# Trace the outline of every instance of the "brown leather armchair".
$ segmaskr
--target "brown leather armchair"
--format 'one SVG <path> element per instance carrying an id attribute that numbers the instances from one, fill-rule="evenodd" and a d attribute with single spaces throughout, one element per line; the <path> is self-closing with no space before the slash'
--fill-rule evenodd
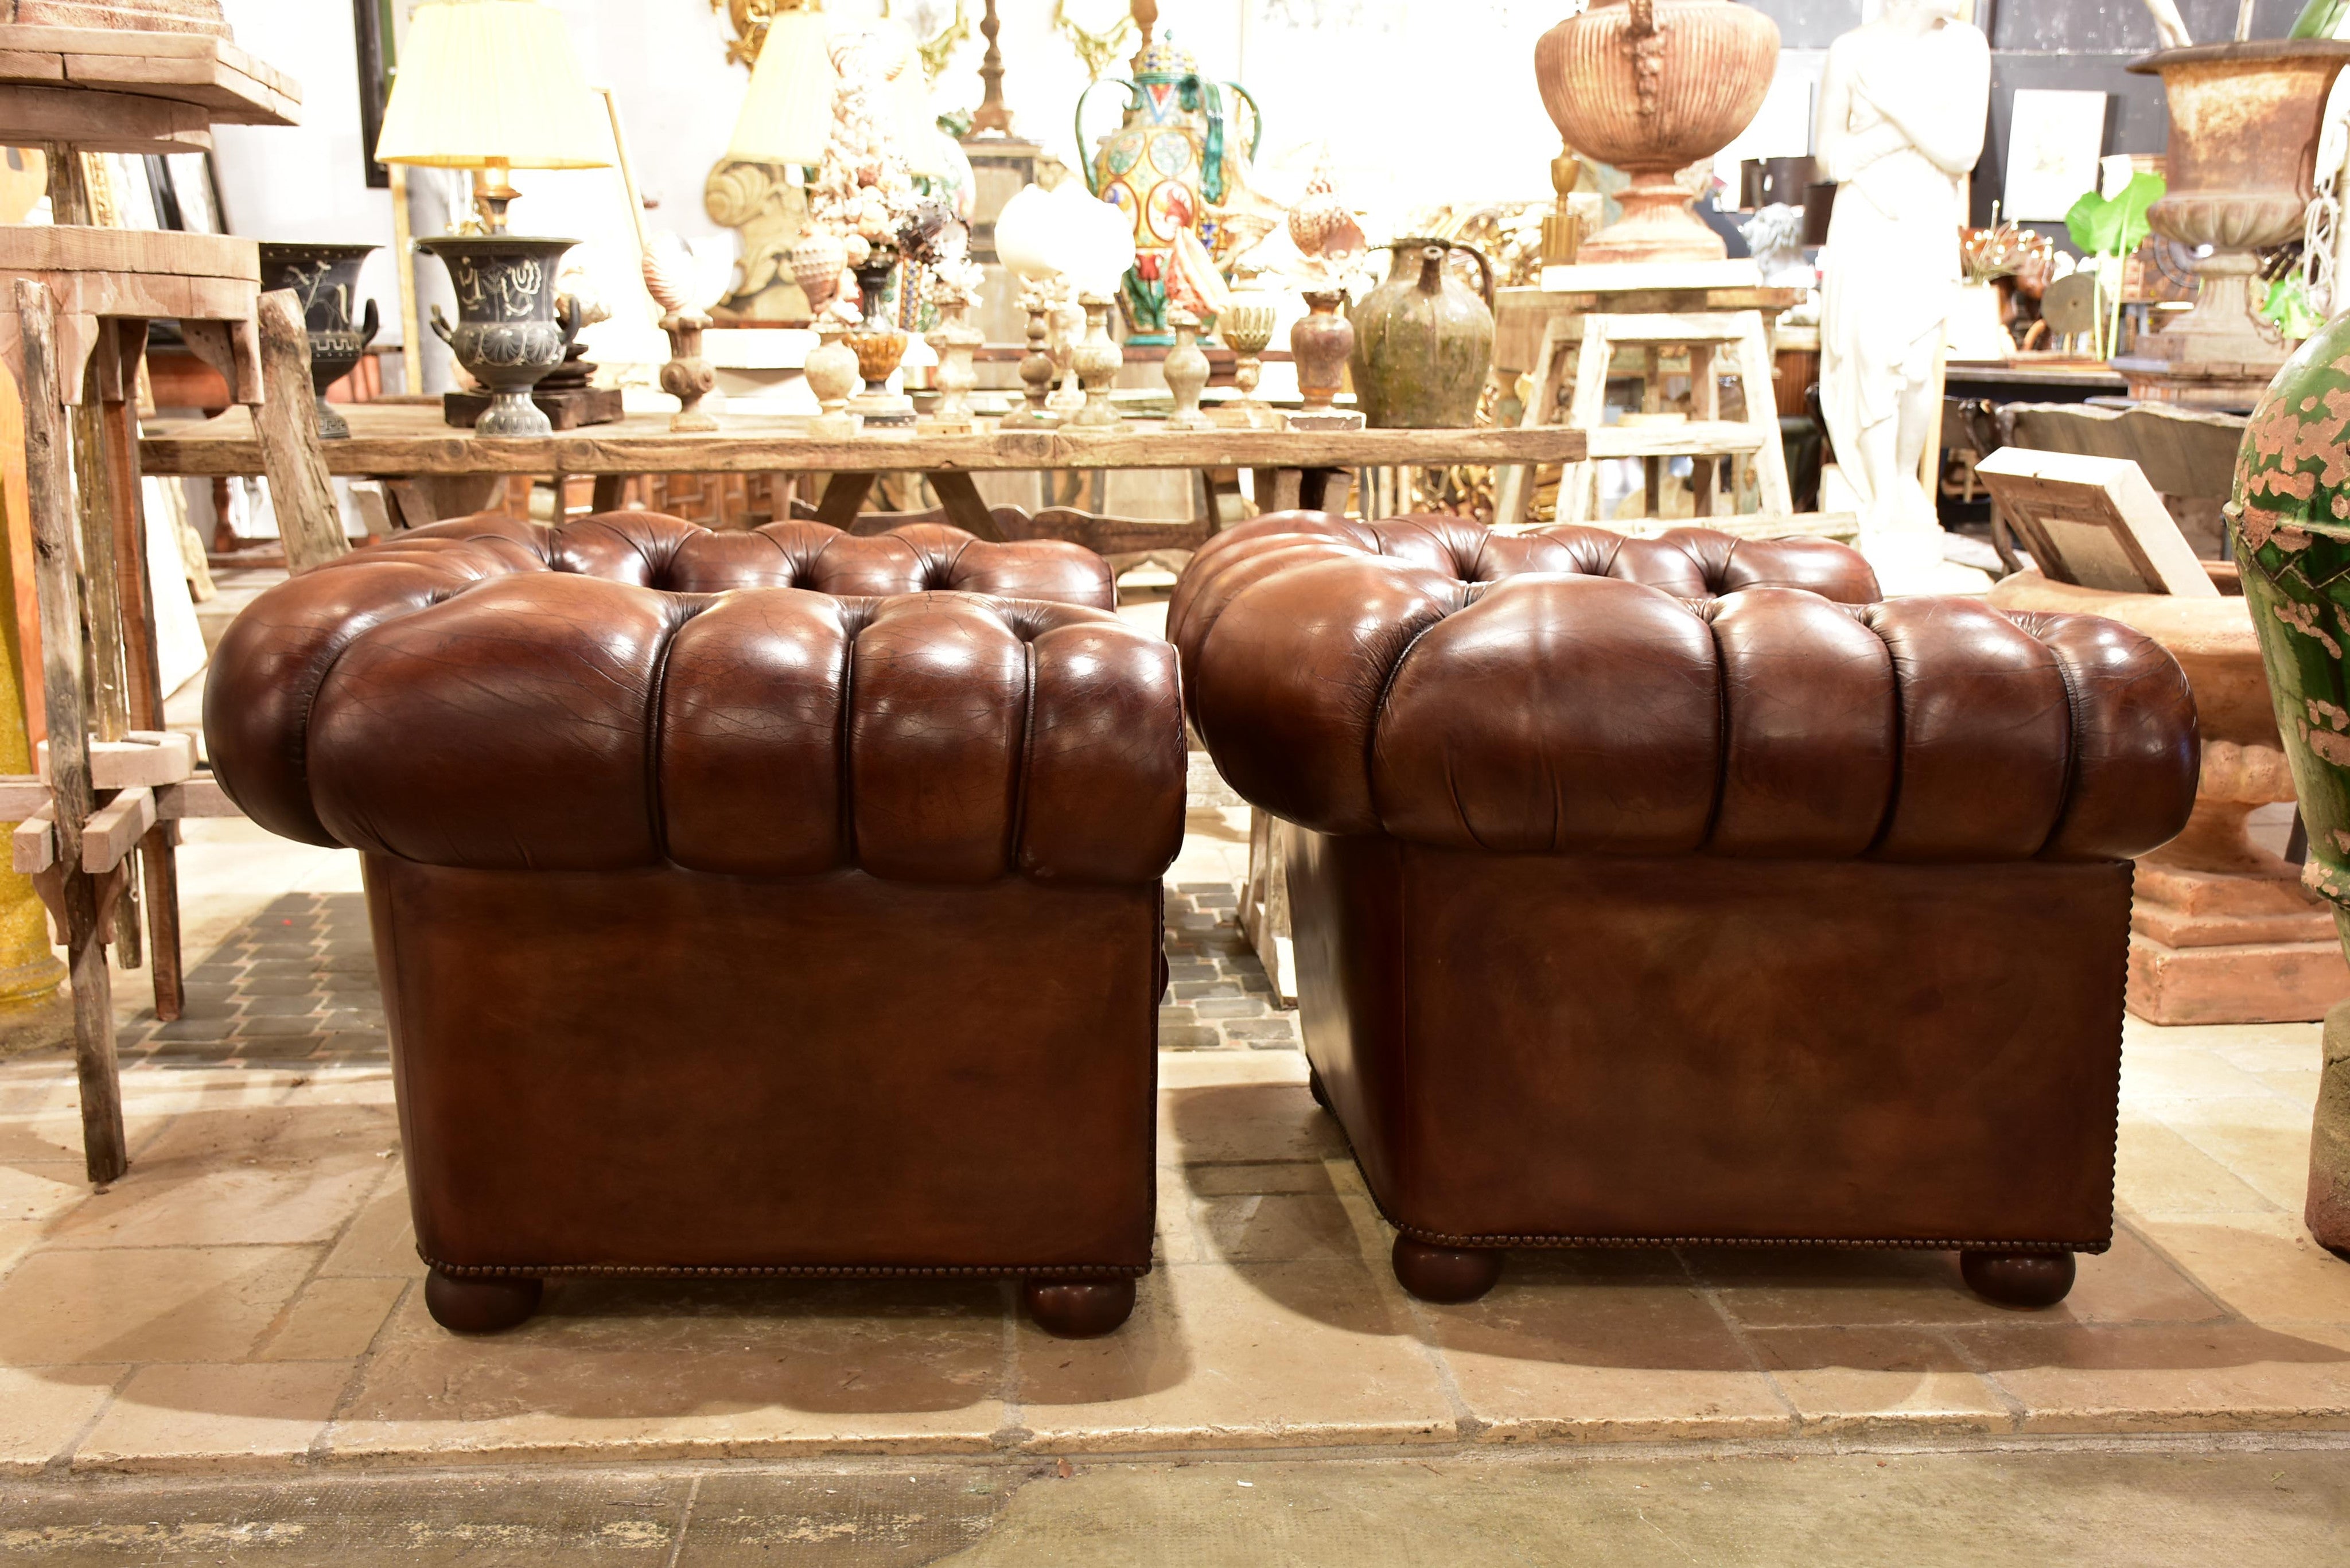
<path id="1" fill-rule="evenodd" d="M 224 789 L 261 825 L 291 838 L 363 850 L 417 1234 L 435 1318 L 452 1329 L 497 1329 L 530 1315 L 546 1274 L 1020 1275 L 1035 1319 L 1056 1334 L 1104 1333 L 1124 1321 L 1152 1252 L 1156 1011 L 1162 987 L 1160 878 L 1182 835 L 1185 748 L 1173 649 L 1118 620 L 1103 562 L 1066 544 L 990 545 L 935 525 L 861 539 L 804 522 L 723 535 L 661 515 L 618 513 L 553 528 L 493 517 L 423 528 L 269 590 L 237 618 L 216 653 L 205 707 L 210 749 Z"/>
<path id="2" fill-rule="evenodd" d="M 1508 1247 L 1742 1243 L 1958 1249 L 1975 1289 L 2017 1305 L 2054 1303 L 2071 1286 L 2074 1254 L 2110 1244 L 2130 860 L 2176 834 L 2192 805 L 2199 750 L 2189 690 L 2171 657 L 2146 637 L 2095 617 L 2003 615 L 1973 599 L 1883 601 L 1860 556 L 1825 541 L 1743 542 L 1696 528 L 1645 542 L 1570 526 L 1510 537 L 1448 518 L 1365 524 L 1290 514 L 1226 533 L 1196 556 L 1170 608 L 1194 722 L 1232 786 L 1284 823 L 1305 1041 L 1317 1096 L 1344 1126 L 1371 1191 L 1399 1232 L 1393 1262 L 1405 1287 L 1430 1300 L 1471 1300 L 1492 1286 Z"/>

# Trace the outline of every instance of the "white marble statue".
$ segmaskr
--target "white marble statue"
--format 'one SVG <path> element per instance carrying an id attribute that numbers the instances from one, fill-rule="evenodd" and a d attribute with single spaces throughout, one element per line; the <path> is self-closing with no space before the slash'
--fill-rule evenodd
<path id="1" fill-rule="evenodd" d="M 1964 587 L 1942 568 L 1940 527 L 1919 473 L 1939 398 L 1934 371 L 1960 271 L 1960 182 L 1980 159 L 1985 138 L 1991 81 L 1989 45 L 1979 28 L 1959 20 L 1960 0 L 1887 0 L 1880 18 L 1837 39 L 1829 52 L 1822 86 L 1817 154 L 1839 189 L 1824 263 L 1821 394 L 1835 456 L 1862 518 L 1862 545 L 1891 594 Z"/>

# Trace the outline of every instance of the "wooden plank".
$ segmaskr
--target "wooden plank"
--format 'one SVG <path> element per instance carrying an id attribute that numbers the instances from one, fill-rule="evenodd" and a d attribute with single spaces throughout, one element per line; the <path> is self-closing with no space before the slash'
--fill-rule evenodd
<path id="1" fill-rule="evenodd" d="M 143 155 L 212 151 L 211 116 L 203 106 L 165 99 L 27 84 L 0 83 L 0 132 L 14 141 L 68 143 L 83 151 Z"/>
<path id="2" fill-rule="evenodd" d="M 53 806 L 46 797 L 46 786 L 42 786 L 43 799 L 16 824 L 12 835 L 12 860 L 14 870 L 31 876 L 47 870 L 57 861 Z"/>
<path id="3" fill-rule="evenodd" d="M 259 281 L 258 243 L 247 238 L 169 231 L 140 231 L 75 225 L 0 227 L 0 270 L 17 272 L 114 272 Z"/>
<path id="4" fill-rule="evenodd" d="M 942 472 L 931 475 L 930 482 L 951 524 L 983 540 L 1000 542 L 1003 537 L 984 500 L 980 495 L 971 476 L 966 472 Z"/>
<path id="5" fill-rule="evenodd" d="M 288 125 L 299 123 L 301 88 L 295 78 L 248 54 L 227 39 L 201 34 L 0 24 L 0 57 L 11 62 L 5 77 L 10 79 L 69 79 L 94 89 L 121 88 L 145 96 L 203 105 L 216 123 Z"/>
<path id="6" fill-rule="evenodd" d="M 94 788 L 104 790 L 161 785 L 185 781 L 194 774 L 194 742 L 192 735 L 179 732 L 131 731 L 120 741 L 89 742 L 89 759 Z M 46 740 L 38 750 L 36 765 L 47 774 L 49 754 Z"/>
<path id="7" fill-rule="evenodd" d="M 1090 438 L 1068 438 L 1053 431 L 1002 431 L 951 435 L 866 433 L 845 439 L 815 436 L 803 418 L 721 414 L 721 431 L 711 434 L 671 433 L 664 415 L 635 415 L 616 423 L 527 441 L 479 438 L 446 426 L 431 409 L 360 403 L 345 410 L 353 437 L 330 443 L 324 456 L 331 474 L 352 477 L 714 473 L 912 472 L 1187 469 L 1212 467 L 1352 469 L 1385 465 L 1420 467 L 1578 461 L 1586 452 L 1583 433 L 1560 426 L 1517 430 L 1176 432 L 1148 424 Z M 233 410 L 197 423 L 155 423 L 140 449 L 143 472 L 228 477 L 262 472 L 262 452 L 246 413 Z"/>
<path id="8" fill-rule="evenodd" d="M 88 751 L 69 462 L 62 389 L 56 378 L 57 348 L 53 303 L 45 286 L 18 278 L 13 289 L 23 332 L 27 474 L 41 587 L 43 649 L 59 870 L 49 902 L 65 933 L 77 1033 L 77 1064 L 88 1173 L 93 1183 L 110 1183 L 127 1169 L 128 1157 L 116 1057 L 111 986 L 101 932 L 100 888 L 80 867 L 82 827 L 96 805 Z"/>
<path id="9" fill-rule="evenodd" d="M 298 576 L 349 552 L 337 502 L 323 458 L 310 369 L 310 351 L 302 306 L 293 290 L 277 290 L 260 296 L 259 318 L 264 400 L 255 416 L 273 502 L 290 573 Z"/>
<path id="10" fill-rule="evenodd" d="M 1593 460 L 1673 455 L 1747 456 L 1762 452 L 1777 433 L 1743 421 L 1687 421 L 1679 423 L 1602 426 L 1588 432 Z M 1792 507 L 1773 508 L 1783 514 Z"/>
<path id="11" fill-rule="evenodd" d="M 95 876 L 114 870 L 126 860 L 158 821 L 155 798 L 151 789 L 140 787 L 122 791 L 92 815 L 85 826 L 81 846 L 82 870 Z"/>
<path id="12" fill-rule="evenodd" d="M 167 785 L 156 790 L 159 815 L 166 821 L 197 818 L 241 818 L 244 815 L 212 775 L 205 774 L 177 784 Z"/>

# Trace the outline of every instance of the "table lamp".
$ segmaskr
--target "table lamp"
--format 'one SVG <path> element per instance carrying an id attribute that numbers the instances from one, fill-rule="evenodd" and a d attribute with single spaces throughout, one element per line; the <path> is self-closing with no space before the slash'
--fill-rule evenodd
<path id="1" fill-rule="evenodd" d="M 510 184 L 511 169 L 598 169 L 611 166 L 609 124 L 586 86 L 561 14 L 538 0 L 428 0 L 411 18 L 375 154 L 383 162 L 475 171 L 476 202 L 492 233 L 505 232 L 507 205 L 518 194 Z"/>
<path id="2" fill-rule="evenodd" d="M 729 157 L 747 161 L 794 165 L 812 169 L 821 162 L 831 133 L 837 81 L 827 43 L 828 26 L 824 16 L 811 8 L 777 12 L 770 20 L 753 70 L 748 94 L 737 120 L 729 149 Z"/>

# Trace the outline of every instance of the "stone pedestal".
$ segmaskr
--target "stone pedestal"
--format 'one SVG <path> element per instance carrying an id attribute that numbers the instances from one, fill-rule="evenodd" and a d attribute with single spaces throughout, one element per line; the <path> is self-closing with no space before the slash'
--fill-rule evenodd
<path id="1" fill-rule="evenodd" d="M 2316 1021 L 2350 996 L 2350 973 L 2329 909 L 2303 888 L 2296 867 L 2249 842 L 2245 820 L 2260 804 L 2292 797 L 2293 783 L 2281 749 L 2208 742 L 2195 815 L 2180 838 L 2137 863 L 2128 969 L 2128 1009 L 2149 1022 L 2169 1024 Z"/>
<path id="2" fill-rule="evenodd" d="M 2293 781 L 2281 742 L 2247 603 L 2241 597 L 2186 597 L 2092 590 L 2024 572 L 1999 582 L 1989 597 L 2002 609 L 2095 615 L 2125 623 L 2155 639 L 2178 659 L 2193 689 L 2205 741 L 2195 812 L 2179 837 L 2137 862 L 2128 964 L 2127 1007 L 2137 1016 L 2162 1024 L 2314 1022 L 2350 996 L 2350 974 L 2329 909 L 2303 888 L 2298 868 L 2250 840 L 2246 821 L 2257 807 L 2294 799 Z"/>

